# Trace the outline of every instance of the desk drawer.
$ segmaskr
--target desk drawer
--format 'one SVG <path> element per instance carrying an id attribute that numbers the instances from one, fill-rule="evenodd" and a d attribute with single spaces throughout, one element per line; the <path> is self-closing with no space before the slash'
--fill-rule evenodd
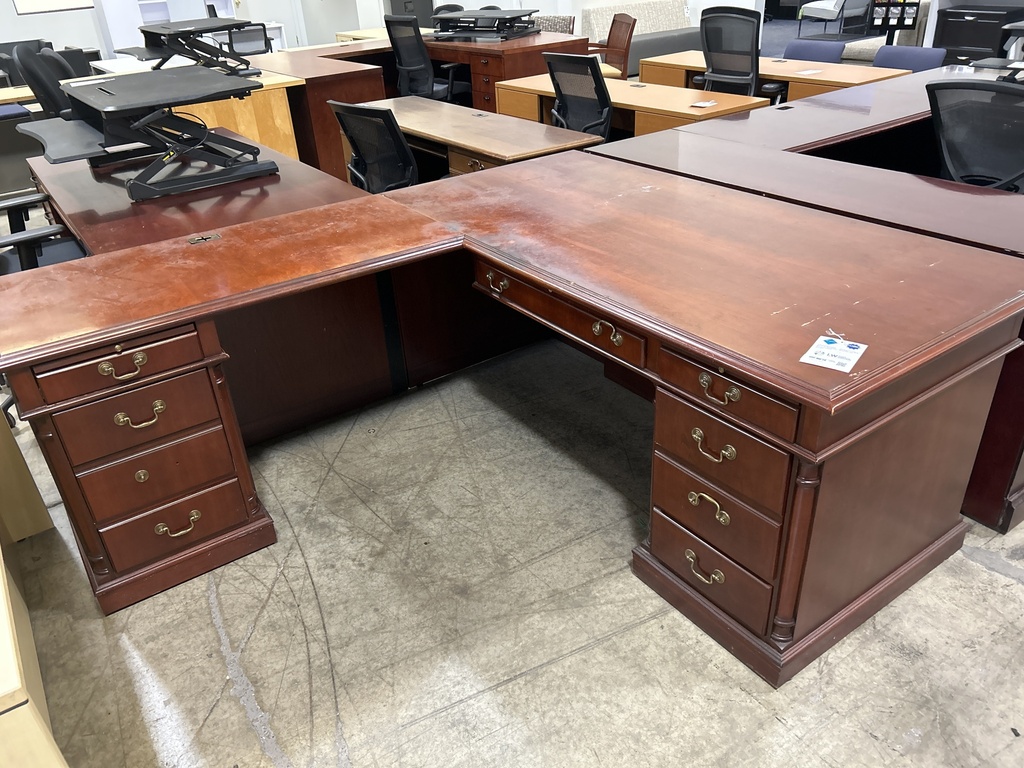
<path id="1" fill-rule="evenodd" d="M 492 160 L 482 159 L 470 154 L 461 152 L 456 150 L 449 150 L 449 167 L 451 172 L 457 174 L 468 173 L 494 167 L 500 164 Z"/>
<path id="2" fill-rule="evenodd" d="M 219 419 L 219 413 L 207 370 L 203 369 L 55 414 L 53 420 L 72 465 L 78 465 L 173 434 L 192 426 Z"/>
<path id="3" fill-rule="evenodd" d="M 652 479 L 652 504 L 667 516 L 766 581 L 774 580 L 780 540 L 780 524 L 756 512 L 720 489 L 703 481 L 658 452 L 654 456 Z"/>
<path id="4" fill-rule="evenodd" d="M 205 486 L 233 475 L 235 468 L 223 428 L 219 425 L 210 429 L 86 472 L 78 473 L 78 479 L 94 519 L 100 523 L 116 518 L 135 510 L 147 508 L 188 491 Z"/>
<path id="5" fill-rule="evenodd" d="M 502 56 L 473 56 L 470 60 L 470 65 L 471 75 L 475 85 L 477 76 L 485 75 L 489 76 L 496 82 L 505 79 L 504 74 L 504 62 Z"/>
<path id="6" fill-rule="evenodd" d="M 172 335 L 156 334 L 116 345 L 111 345 L 61 362 L 34 368 L 36 379 L 45 401 L 52 404 L 112 387 L 134 379 L 148 377 L 203 359 L 203 353 L 196 331 L 191 328 L 174 330 Z"/>
<path id="7" fill-rule="evenodd" d="M 705 476 L 775 515 L 782 516 L 787 500 L 790 471 L 790 455 L 743 431 L 729 425 L 708 413 L 694 407 L 663 389 L 658 389 L 655 401 L 655 442 L 687 465 L 694 468 L 699 476 Z"/>
<path id="8" fill-rule="evenodd" d="M 501 80 L 490 73 L 472 73 L 472 89 L 475 93 L 478 92 L 482 94 L 495 94 L 495 83 Z"/>
<path id="9" fill-rule="evenodd" d="M 707 407 L 728 412 L 737 417 L 765 429 L 787 441 L 793 441 L 796 435 L 798 408 L 778 400 L 738 380 L 725 375 L 721 369 L 713 369 L 689 360 L 662 346 L 659 357 L 658 372 L 664 381 L 700 399 Z"/>
<path id="10" fill-rule="evenodd" d="M 237 480 L 232 479 L 226 483 L 146 512 L 138 516 L 101 530 L 100 535 L 115 569 L 122 572 L 186 549 L 203 540 L 246 522 L 247 516 L 244 498 Z"/>
<path id="11" fill-rule="evenodd" d="M 568 336 L 639 368 L 645 365 L 646 352 L 645 339 L 622 328 L 615 318 L 601 317 L 556 298 L 549 293 L 522 282 L 481 261 L 476 261 L 475 276 L 477 284 L 495 296 Z"/>
<path id="12" fill-rule="evenodd" d="M 772 588 L 696 537 L 655 509 L 651 515 L 650 552 L 693 588 L 760 637 L 766 633 L 771 604 Z"/>
<path id="13" fill-rule="evenodd" d="M 496 97 L 494 91 L 479 91 L 473 90 L 473 108 L 479 110 L 491 112 L 496 112 Z"/>

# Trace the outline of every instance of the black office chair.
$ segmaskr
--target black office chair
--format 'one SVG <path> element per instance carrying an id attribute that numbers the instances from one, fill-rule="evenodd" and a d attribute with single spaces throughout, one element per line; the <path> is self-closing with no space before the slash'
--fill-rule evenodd
<path id="1" fill-rule="evenodd" d="M 260 54 L 272 52 L 272 42 L 263 23 L 251 23 L 242 28 L 229 30 L 227 34 L 227 49 L 231 52 L 243 56 Z"/>
<path id="2" fill-rule="evenodd" d="M 402 96 L 413 95 L 452 102 L 460 95 L 467 102 L 466 96 L 472 93 L 471 83 L 454 80 L 457 63 L 444 64 L 439 68 L 447 74 L 447 82 L 438 82 L 435 76 L 434 67 L 421 36 L 416 16 L 384 15 L 385 25 L 396 59 L 399 75 L 399 91 Z"/>
<path id="3" fill-rule="evenodd" d="M 945 48 L 936 48 L 912 46 L 883 45 L 878 49 L 873 60 L 873 66 L 909 70 L 913 72 L 918 72 L 937 68 L 942 66 L 947 52 Z"/>
<path id="4" fill-rule="evenodd" d="M 707 69 L 705 73 L 694 77 L 691 82 L 696 86 L 711 91 L 736 93 L 749 96 L 762 95 L 777 103 L 785 94 L 784 83 L 759 83 L 759 32 L 761 25 L 761 15 L 758 11 L 742 8 L 717 6 L 704 9 L 700 24 L 701 42 Z"/>
<path id="5" fill-rule="evenodd" d="M 8 74 L 11 86 L 23 86 L 28 85 L 17 68 L 13 63 L 13 53 L 15 48 L 19 46 L 24 45 L 38 51 L 44 48 L 53 48 L 50 42 L 40 39 L 28 40 L 12 41 L 0 42 L 0 68 L 3 68 Z M 10 69 L 3 62 L 11 62 Z"/>
<path id="6" fill-rule="evenodd" d="M 0 199 L 0 213 L 6 213 L 10 234 L 0 236 L 0 275 L 31 269 L 81 258 L 86 254 L 73 238 L 68 237 L 65 228 L 59 224 L 49 224 L 28 229 L 27 225 L 32 210 L 41 206 L 49 197 L 39 192 Z"/>
<path id="7" fill-rule="evenodd" d="M 347 104 L 329 100 L 328 104 L 334 113 L 350 145 L 352 152 L 348 167 L 353 185 L 375 194 L 413 185 L 419 180 L 415 158 L 390 109 Z"/>
<path id="8" fill-rule="evenodd" d="M 810 61 L 826 63 L 841 63 L 845 47 L 845 43 L 838 41 L 833 41 L 806 39 L 794 39 L 787 44 L 783 54 L 783 58 L 801 61 Z"/>
<path id="9" fill-rule="evenodd" d="M 466 9 L 462 5 L 454 4 L 447 4 L 438 6 L 433 9 L 433 15 L 452 12 L 460 12 Z"/>
<path id="10" fill-rule="evenodd" d="M 931 81 L 925 85 L 941 154 L 944 178 L 978 186 L 991 187 L 1019 193 L 1024 191 L 1024 83 L 974 80 Z"/>
<path id="11" fill-rule="evenodd" d="M 74 74 L 67 62 L 54 54 L 49 56 L 25 46 L 19 46 L 14 49 L 14 59 L 21 73 L 47 118 L 62 117 L 70 117 L 71 107 L 68 96 L 61 90 L 60 79 L 71 78 Z"/>
<path id="12" fill-rule="evenodd" d="M 8 53 L 0 52 L 0 72 L 3 76 L 0 80 L 1 87 L 11 87 L 23 81 L 12 57 Z"/>
<path id="13" fill-rule="evenodd" d="M 556 126 L 600 136 L 607 140 L 610 132 L 612 107 L 608 90 L 601 72 L 599 55 L 587 55 L 550 53 L 544 52 L 544 56 L 555 92 L 555 103 L 551 113 L 553 122 Z"/>

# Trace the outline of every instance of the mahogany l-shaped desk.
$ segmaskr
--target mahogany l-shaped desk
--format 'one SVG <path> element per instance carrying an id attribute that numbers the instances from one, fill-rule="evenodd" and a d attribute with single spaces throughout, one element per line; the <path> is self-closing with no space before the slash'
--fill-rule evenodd
<path id="1" fill-rule="evenodd" d="M 784 682 L 960 546 L 966 528 L 958 513 L 1004 357 L 1018 348 L 1024 301 L 1024 262 L 987 249 L 591 154 L 572 152 L 393 192 L 202 231 L 124 250 L 0 280 L 0 362 L 55 471 L 101 608 L 115 610 L 272 541 L 272 528 L 253 488 L 233 403 L 234 390 L 254 385 L 226 374 L 226 355 L 260 355 L 258 338 L 227 340 L 221 326 L 232 311 L 257 314 L 271 302 L 302 302 L 337 286 L 358 285 L 362 303 L 345 317 L 306 317 L 357 348 L 335 352 L 351 372 L 380 364 L 393 390 L 499 351 L 543 325 L 602 358 L 618 379 L 639 382 L 656 400 L 650 537 L 634 550 L 634 569 L 641 578 L 774 686 Z M 799 362 L 821 336 L 867 346 L 850 374 Z M 325 361 L 311 356 L 288 379 L 261 383 L 286 389 Z M 196 474 L 178 468 L 189 459 L 203 468 Z"/>

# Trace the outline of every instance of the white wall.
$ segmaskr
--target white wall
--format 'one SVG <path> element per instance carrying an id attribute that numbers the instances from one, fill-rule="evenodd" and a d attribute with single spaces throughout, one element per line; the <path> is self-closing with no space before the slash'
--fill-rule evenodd
<path id="1" fill-rule="evenodd" d="M 282 24 L 287 38 L 287 48 L 311 44 L 308 40 L 304 21 L 302 4 L 297 0 L 241 0 L 236 4 L 235 17 L 258 22 L 277 22 Z"/>
<path id="2" fill-rule="evenodd" d="M 378 18 L 374 24 L 362 24 L 357 11 L 357 4 L 362 0 L 301 0 L 301 6 L 304 19 L 308 45 L 314 45 L 335 42 L 335 32 L 354 30 L 366 26 L 381 26 L 383 21 Z"/>
<path id="3" fill-rule="evenodd" d="M 42 38 L 50 40 L 58 49 L 69 45 L 88 48 L 101 48 L 101 37 L 95 9 L 89 9 L 18 16 L 15 10 L 13 0 L 0 0 L 0 33 L 5 41 Z"/>

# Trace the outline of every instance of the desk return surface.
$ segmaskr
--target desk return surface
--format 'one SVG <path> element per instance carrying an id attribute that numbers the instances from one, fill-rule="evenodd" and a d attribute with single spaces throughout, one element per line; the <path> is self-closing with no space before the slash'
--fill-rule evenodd
<path id="1" fill-rule="evenodd" d="M 464 229 L 469 247 L 481 253 L 475 272 L 479 289 L 639 373 L 656 384 L 651 538 L 634 550 L 634 571 L 651 586 L 770 682 L 777 686 L 959 547 L 965 532 L 958 510 L 1003 356 L 1015 348 L 1024 300 L 1024 265 L 1003 256 L 577 153 L 567 153 L 451 180 L 430 190 L 412 188 L 387 195 Z M 834 332 L 869 346 L 851 375 L 798 362 L 816 339 Z"/>

